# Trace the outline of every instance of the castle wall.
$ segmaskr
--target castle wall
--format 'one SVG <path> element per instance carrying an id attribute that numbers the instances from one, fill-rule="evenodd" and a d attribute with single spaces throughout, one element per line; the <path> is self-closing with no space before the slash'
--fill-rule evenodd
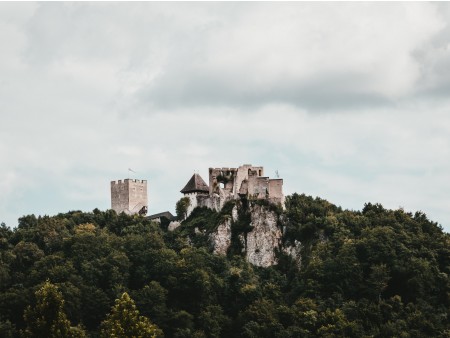
<path id="1" fill-rule="evenodd" d="M 209 168 L 209 195 L 217 194 L 222 196 L 226 198 L 233 194 L 235 184 L 236 170 L 235 168 Z"/>
<path id="2" fill-rule="evenodd" d="M 143 207 L 149 208 L 148 207 L 147 184 L 147 180 L 129 180 L 129 209 L 132 214 L 138 213 Z"/>
<path id="3" fill-rule="evenodd" d="M 117 214 L 120 213 L 128 209 L 129 205 L 129 185 L 121 180 L 116 181 L 111 181 L 111 209 L 115 210 Z"/>
<path id="4" fill-rule="evenodd" d="M 280 204 L 284 206 L 283 182 L 283 179 L 270 179 L 269 182 L 269 198 L 272 202 L 277 203 L 282 203 Z"/>
<path id="5" fill-rule="evenodd" d="M 135 214 L 139 212 L 143 207 L 148 207 L 147 187 L 147 181 L 143 180 L 125 179 L 126 180 L 111 181 L 111 208 L 118 213 L 124 212 L 128 214 Z"/>
<path id="6" fill-rule="evenodd" d="M 237 168 L 229 168 L 225 167 L 221 168 L 209 168 L 209 191 L 210 195 L 217 194 L 223 198 L 238 198 L 241 188 L 243 182 L 249 178 L 249 175 L 259 176 L 263 176 L 264 172 L 263 167 L 255 167 L 250 164 L 245 164 Z"/>
<path id="7" fill-rule="evenodd" d="M 243 181 L 245 180 L 249 180 L 250 177 L 256 177 L 261 176 L 264 174 L 263 167 L 255 167 L 250 164 L 244 164 L 237 169 L 235 184 L 236 189 L 233 193 L 233 198 L 238 198 L 239 191 Z M 248 192 L 250 193 L 254 190 L 253 188 L 253 184 L 249 182 L 248 187 Z"/>
<path id="8" fill-rule="evenodd" d="M 218 211 L 220 211 L 224 204 L 225 204 L 226 200 L 221 199 L 220 197 L 216 195 L 212 196 L 208 195 L 197 195 L 197 205 L 201 207 L 206 207 L 213 210 Z"/>
<path id="9" fill-rule="evenodd" d="M 274 203 L 284 205 L 284 197 L 282 188 L 283 184 L 283 179 L 271 179 L 268 177 L 264 177 L 264 168 L 261 166 L 253 166 L 250 164 L 245 164 L 237 168 L 230 168 L 226 167 L 220 168 L 209 168 L 209 194 L 202 194 L 192 193 L 184 195 L 190 198 L 191 204 L 188 209 L 188 216 L 196 206 L 203 206 L 218 211 L 220 211 L 224 204 L 228 201 L 234 199 L 238 199 L 242 196 L 246 196 L 250 199 L 266 199 Z"/>
<path id="10" fill-rule="evenodd" d="M 199 195 L 195 192 L 191 192 L 193 193 L 186 193 L 185 192 L 184 197 L 188 197 L 190 201 L 190 203 L 187 209 L 186 215 L 188 216 L 193 210 L 194 209 L 198 206 L 197 199 L 197 195 Z"/>
<path id="11" fill-rule="evenodd" d="M 253 183 L 249 190 L 249 195 L 254 198 L 257 199 L 266 199 L 268 196 L 269 182 L 269 178 L 267 177 L 256 177 L 253 179 L 248 181 Z"/>

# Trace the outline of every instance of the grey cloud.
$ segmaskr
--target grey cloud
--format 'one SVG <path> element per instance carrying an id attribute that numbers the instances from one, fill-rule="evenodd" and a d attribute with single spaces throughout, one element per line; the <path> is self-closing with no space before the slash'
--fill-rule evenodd
<path id="1" fill-rule="evenodd" d="M 186 72 L 182 74 L 166 74 L 160 79 L 156 79 L 152 85 L 141 89 L 137 95 L 139 104 L 152 106 L 153 108 L 167 110 L 189 107 L 215 106 L 246 107 L 252 110 L 270 104 L 288 104 L 313 111 L 339 111 L 343 109 L 382 106 L 389 106 L 393 104 L 392 99 L 365 89 L 367 80 L 359 74 L 339 74 L 317 75 L 314 79 L 302 82 L 289 79 L 279 79 L 269 85 L 255 88 L 247 83 L 245 78 L 238 79 L 228 82 L 222 77 L 201 72 L 195 73 Z"/>
<path id="2" fill-rule="evenodd" d="M 417 48 L 413 53 L 413 56 L 420 66 L 421 71 L 421 75 L 417 82 L 416 89 L 414 94 L 423 97 L 437 98 L 445 96 L 448 96 L 450 84 L 450 26 L 446 24 L 446 27 L 437 34 L 426 44 Z M 450 11 L 447 11 L 442 14 L 449 23 L 450 21 Z"/>
<path id="3" fill-rule="evenodd" d="M 23 52 L 25 62 L 46 67 L 57 64 L 66 67 L 78 62 L 94 69 L 101 63 L 111 67 L 119 91 L 124 90 L 132 84 L 136 88 L 128 99 L 156 109 L 167 109 L 190 106 L 242 106 L 255 107 L 273 103 L 286 103 L 315 111 L 389 105 L 394 101 L 419 92 L 446 92 L 447 57 L 439 56 L 448 36 L 447 28 L 433 23 L 449 19 L 448 6 L 391 4 L 380 6 L 368 4 L 324 4 L 288 3 L 277 4 L 255 3 L 218 4 L 148 3 L 137 4 L 103 3 L 39 3 L 37 9 L 26 25 L 27 46 Z M 408 10 L 422 12 L 422 16 L 408 14 Z M 427 48 L 431 43 L 435 46 L 430 53 Z M 418 34 L 412 27 L 417 26 Z"/>
<path id="4" fill-rule="evenodd" d="M 172 35 L 174 47 L 161 72 L 148 83 L 143 84 L 136 94 L 137 103 L 159 109 L 171 109 L 189 106 L 193 107 L 210 106 L 257 107 L 275 103 L 291 104 L 311 111 L 338 110 L 371 106 L 389 106 L 399 100 L 416 94 L 423 85 L 420 80 L 436 70 L 427 68 L 421 60 L 419 50 L 425 48 L 439 30 L 436 26 L 425 27 L 430 31 L 415 40 L 406 23 L 396 33 L 391 31 L 395 26 L 384 27 L 379 23 L 378 40 L 369 41 L 372 35 L 354 31 L 356 41 L 353 47 L 372 47 L 367 52 L 358 50 L 338 51 L 335 60 L 327 56 L 322 58 L 325 62 L 310 60 L 316 55 L 333 55 L 340 46 L 334 46 L 331 31 L 316 32 L 323 41 L 320 46 L 321 50 L 310 53 L 310 46 L 301 43 L 302 38 L 309 42 L 311 38 L 302 36 L 309 34 L 308 27 L 304 27 L 307 32 L 302 34 L 302 24 L 296 24 L 296 29 L 291 36 L 277 37 L 289 41 L 279 45 L 278 40 L 272 37 L 267 41 L 256 42 L 239 37 L 239 28 L 246 34 L 252 29 L 242 16 L 232 21 L 237 26 L 232 28 L 226 18 L 220 24 L 216 23 L 202 30 L 192 30 Z M 400 42 L 391 52 L 375 46 L 391 35 L 398 35 L 400 39 L 407 37 L 407 42 Z M 263 6 L 254 11 L 260 14 L 252 17 L 252 12 L 247 13 L 251 24 L 259 23 L 264 26 L 261 15 L 268 7 Z M 233 61 L 222 67 L 222 56 Z M 302 7 L 295 3 L 292 7 L 294 14 Z M 260 53 L 253 52 L 247 44 L 256 48 Z M 274 7 L 274 16 L 280 15 Z M 325 11 L 333 11 L 324 5 Z M 429 10 L 428 16 L 436 14 Z M 315 73 L 309 74 L 311 67 Z M 227 29 L 237 32 L 231 34 Z M 270 17 L 270 11 L 264 15 Z M 410 56 L 416 50 L 415 57 Z M 314 10 L 323 9 L 315 6 Z"/>

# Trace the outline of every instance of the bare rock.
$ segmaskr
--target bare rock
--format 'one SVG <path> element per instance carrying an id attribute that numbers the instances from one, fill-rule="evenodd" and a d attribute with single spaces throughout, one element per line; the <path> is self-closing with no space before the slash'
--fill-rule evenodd
<path id="1" fill-rule="evenodd" d="M 232 210 L 232 218 L 233 222 L 236 222 L 238 219 L 238 210 L 236 205 L 235 205 Z"/>
<path id="2" fill-rule="evenodd" d="M 251 205 L 249 210 L 252 230 L 246 233 L 239 233 L 236 238 L 240 243 L 242 250 L 242 254 L 245 255 L 247 261 L 254 265 L 262 267 L 268 267 L 277 264 L 276 252 L 282 250 L 296 261 L 298 267 L 300 268 L 301 262 L 301 243 L 298 241 L 283 247 L 282 242 L 282 229 L 279 225 L 278 214 L 264 206 L 258 205 Z M 238 210 L 239 206 L 235 206 L 232 210 L 231 216 L 222 222 L 209 236 L 212 247 L 215 254 L 226 255 L 231 243 L 232 232 L 231 229 L 233 223 L 238 222 Z"/>
<path id="3" fill-rule="evenodd" d="M 228 249 L 231 243 L 231 219 L 226 219 L 223 223 L 218 226 L 217 230 L 210 235 L 210 239 L 213 247 L 213 251 L 215 254 L 226 255 Z"/>
<path id="4" fill-rule="evenodd" d="M 251 225 L 253 226 L 253 230 L 247 233 L 245 243 L 246 257 L 249 262 L 257 266 L 266 267 L 278 264 L 275 255 L 275 250 L 280 248 L 282 236 L 282 233 L 277 224 L 277 217 L 276 213 L 258 205 L 256 205 L 251 207 Z"/>
<path id="5" fill-rule="evenodd" d="M 168 226 L 168 231 L 173 231 L 181 225 L 181 223 L 177 221 L 171 221 Z"/>

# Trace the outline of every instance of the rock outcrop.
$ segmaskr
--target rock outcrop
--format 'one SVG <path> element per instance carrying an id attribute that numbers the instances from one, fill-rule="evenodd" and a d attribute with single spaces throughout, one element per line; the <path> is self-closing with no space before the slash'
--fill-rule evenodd
<path id="1" fill-rule="evenodd" d="M 171 221 L 168 226 L 168 231 L 173 231 L 178 228 L 181 224 L 180 222 L 176 221 Z"/>
<path id="2" fill-rule="evenodd" d="M 275 252 L 281 245 L 282 233 L 277 224 L 277 219 L 278 217 L 275 212 L 269 210 L 260 205 L 250 206 L 251 221 L 250 225 L 254 228 L 246 234 L 245 247 L 245 254 L 248 261 L 257 266 L 266 267 L 271 266 L 277 263 Z"/>
<path id="3" fill-rule="evenodd" d="M 291 257 L 297 262 L 297 266 L 300 267 L 300 251 L 301 247 L 300 242 L 296 242 L 292 245 L 284 247 L 282 241 L 282 230 L 279 225 L 279 216 L 277 213 L 266 206 L 254 203 L 249 205 L 247 210 L 243 211 L 241 204 L 235 205 L 230 214 L 209 236 L 210 241 L 214 254 L 226 255 L 232 243 L 234 230 L 235 234 L 234 240 L 238 242 L 237 246 L 242 248 L 242 254 L 246 256 L 247 261 L 257 266 L 268 267 L 277 264 L 277 252 L 283 252 Z M 247 215 L 247 223 L 244 231 L 233 228 L 236 225 L 243 213 Z"/>
<path id="4" fill-rule="evenodd" d="M 212 243 L 213 247 L 213 251 L 215 254 L 226 255 L 229 247 L 231 243 L 231 219 L 228 219 L 218 226 L 217 230 L 210 235 L 210 239 Z"/>

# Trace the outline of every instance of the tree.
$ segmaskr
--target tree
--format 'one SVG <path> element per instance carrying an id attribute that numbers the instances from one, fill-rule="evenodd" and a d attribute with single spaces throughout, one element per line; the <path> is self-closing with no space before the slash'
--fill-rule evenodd
<path id="1" fill-rule="evenodd" d="M 385 209 L 379 205 L 366 205 L 363 211 L 342 210 L 321 199 L 295 194 L 287 199 L 287 209 L 278 213 L 277 224 L 284 229 L 279 252 L 281 264 L 266 268 L 254 266 L 247 261 L 242 251 L 245 247 L 245 233 L 250 231 L 251 213 L 249 205 L 261 202 L 243 200 L 227 202 L 220 212 L 204 207 L 195 208 L 178 231 L 170 232 L 142 216 L 118 215 L 114 211 L 86 213 L 75 211 L 50 217 L 27 216 L 21 219 L 20 226 L 10 229 L 0 223 L 0 337 L 84 337 L 83 329 L 72 326 L 79 323 L 91 337 L 153 337 L 164 334 L 167 338 L 187 338 L 252 337 L 256 338 L 341 337 L 450 337 L 448 314 L 450 300 L 448 291 L 450 271 L 450 234 L 444 233 L 438 224 L 428 220 L 424 214 Z M 211 253 L 209 235 L 218 231 L 218 225 L 231 218 L 234 207 L 238 208 L 238 220 L 232 222 L 232 246 L 225 257 Z M 291 246 L 296 240 L 301 242 L 301 268 L 293 267 L 281 248 Z M 126 289 L 132 298 L 119 299 L 111 312 L 111 307 Z M 58 286 L 44 283 L 47 278 Z"/>
<path id="2" fill-rule="evenodd" d="M 5 338 L 12 338 L 16 336 L 17 332 L 13 324 L 8 320 L 5 321 L 1 320 L 0 321 L 0 337 Z"/>
<path id="3" fill-rule="evenodd" d="M 52 284 L 47 280 L 41 288 L 35 293 L 36 297 L 36 303 L 35 307 L 28 306 L 25 311 L 24 316 L 26 327 L 22 332 L 23 337 L 34 337 L 39 338 L 43 337 L 54 338 L 70 337 L 71 338 L 80 337 L 85 337 L 84 331 L 78 327 L 71 327 L 70 322 L 67 318 L 63 310 L 64 302 L 63 296 L 56 286 Z"/>
<path id="4" fill-rule="evenodd" d="M 380 302 L 382 293 L 386 288 L 388 286 L 388 282 L 390 278 L 389 274 L 389 270 L 385 264 L 376 264 L 371 267 L 371 272 L 368 281 L 372 288 L 372 292 L 376 295 L 376 299 Z"/>
<path id="5" fill-rule="evenodd" d="M 35 243 L 21 241 L 14 247 L 13 252 L 15 258 L 13 263 L 12 261 L 12 267 L 15 271 L 19 272 L 25 272 L 34 265 L 34 263 L 38 261 L 46 255 Z"/>
<path id="6" fill-rule="evenodd" d="M 187 211 L 189 206 L 190 206 L 190 201 L 189 197 L 182 197 L 176 204 L 176 211 L 177 217 L 179 220 L 183 220 L 186 219 L 187 215 Z"/>
<path id="7" fill-rule="evenodd" d="M 126 292 L 122 294 L 121 299 L 116 299 L 115 303 L 107 317 L 102 323 L 100 336 L 106 338 L 124 338 L 133 337 L 152 338 L 163 337 L 163 332 L 146 317 L 139 315 L 139 311 L 137 310 L 134 302 Z"/>
<path id="8" fill-rule="evenodd" d="M 132 294 L 134 298 L 138 307 L 143 315 L 151 318 L 156 323 L 161 327 L 163 327 L 162 323 L 164 323 L 167 319 L 167 308 L 166 304 L 168 291 L 163 287 L 156 281 L 150 281 L 145 287 L 137 291 Z"/>
<path id="9" fill-rule="evenodd" d="M 221 333 L 224 327 L 228 326 L 230 323 L 230 319 L 224 315 L 223 311 L 220 305 L 210 305 L 205 308 L 199 315 L 199 321 L 202 327 L 208 338 L 217 338 L 221 337 Z"/>

